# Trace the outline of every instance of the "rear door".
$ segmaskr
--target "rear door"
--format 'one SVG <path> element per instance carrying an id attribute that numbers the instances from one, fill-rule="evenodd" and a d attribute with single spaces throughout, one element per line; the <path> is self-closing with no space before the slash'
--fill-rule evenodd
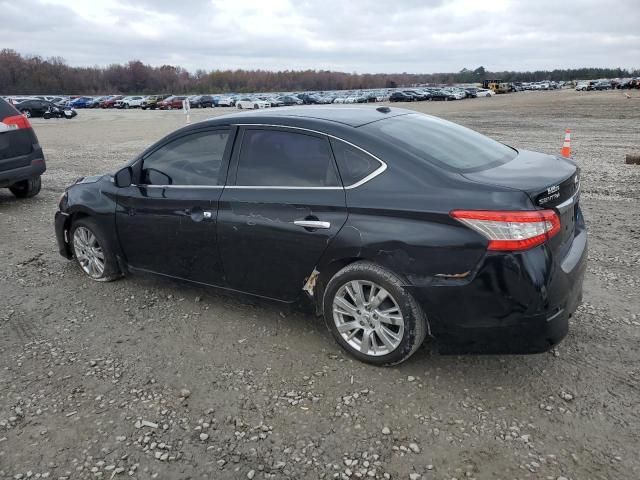
<path id="1" fill-rule="evenodd" d="M 248 126 L 242 128 L 233 155 L 228 184 L 220 198 L 218 228 L 219 246 L 228 288 L 285 301 L 293 301 L 299 296 L 304 284 L 325 250 L 347 219 L 345 193 L 338 176 L 328 138 L 314 133 L 280 127 L 260 127 Z"/>
<path id="2" fill-rule="evenodd" d="M 120 242 L 128 263 L 131 267 L 165 275 L 213 285 L 221 285 L 223 274 L 217 245 L 216 230 L 218 202 L 226 174 L 227 159 L 230 152 L 231 131 L 228 127 L 189 132 L 166 143 L 144 157 L 136 166 L 137 183 L 120 190 L 117 200 L 116 224 Z"/>

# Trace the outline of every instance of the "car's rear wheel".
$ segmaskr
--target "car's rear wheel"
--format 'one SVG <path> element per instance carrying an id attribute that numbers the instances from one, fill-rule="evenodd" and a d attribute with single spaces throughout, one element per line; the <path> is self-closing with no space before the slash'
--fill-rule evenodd
<path id="1" fill-rule="evenodd" d="M 28 118 L 31 118 L 32 116 L 31 111 L 29 110 L 22 110 L 21 113 Z"/>
<path id="2" fill-rule="evenodd" d="M 41 177 L 37 176 L 29 179 L 18 182 L 9 187 L 10 191 L 18 198 L 29 198 L 33 197 L 39 193 L 41 189 Z"/>
<path id="3" fill-rule="evenodd" d="M 403 282 L 393 273 L 373 263 L 363 261 L 351 264 L 339 271 L 329 282 L 325 291 L 323 302 L 325 320 L 339 345 L 349 353 L 361 361 L 384 366 L 399 364 L 409 358 L 422 344 L 427 332 L 427 325 L 425 315 L 410 293 L 403 288 Z"/>
<path id="4" fill-rule="evenodd" d="M 82 218 L 73 222 L 70 233 L 72 251 L 76 260 L 84 273 L 90 278 L 96 281 L 111 281 L 120 277 L 121 273 L 114 253 L 94 220 L 90 218 Z"/>

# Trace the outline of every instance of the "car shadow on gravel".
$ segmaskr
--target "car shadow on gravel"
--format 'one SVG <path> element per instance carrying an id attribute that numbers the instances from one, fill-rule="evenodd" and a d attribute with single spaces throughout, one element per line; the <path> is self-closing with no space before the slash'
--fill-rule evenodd
<path id="1" fill-rule="evenodd" d="M 225 337 L 225 342 L 253 344 L 267 340 L 278 345 L 293 362 L 300 362 L 300 368 L 323 359 L 347 363 L 352 374 L 367 377 L 377 376 L 385 369 L 359 362 L 351 357 L 336 344 L 322 317 L 316 315 L 310 302 L 302 301 L 295 304 L 286 304 L 224 290 L 146 274 L 136 274 L 114 283 L 119 289 L 124 287 L 128 293 L 140 298 L 141 292 L 153 292 L 156 297 L 170 299 L 176 307 L 177 316 L 187 314 L 195 309 L 203 314 L 189 317 L 190 321 L 171 326 L 185 331 L 172 331 L 172 335 L 198 336 L 199 347 L 212 351 L 216 348 L 214 344 L 220 336 Z M 444 383 L 477 384 L 485 386 L 508 384 L 522 386 L 548 368 L 553 360 L 553 355 L 548 353 L 533 355 L 488 355 L 474 354 L 456 355 L 439 353 L 437 343 L 427 340 L 422 347 L 404 364 L 390 368 L 397 380 L 408 376 L 442 378 Z M 243 362 L 242 350 L 230 350 L 230 362 Z M 264 364 L 278 365 L 277 356 L 264 352 Z M 166 345 L 171 344 L 171 338 L 161 341 Z M 178 343 L 177 350 L 185 348 Z M 257 356 L 261 352 L 251 352 Z"/>

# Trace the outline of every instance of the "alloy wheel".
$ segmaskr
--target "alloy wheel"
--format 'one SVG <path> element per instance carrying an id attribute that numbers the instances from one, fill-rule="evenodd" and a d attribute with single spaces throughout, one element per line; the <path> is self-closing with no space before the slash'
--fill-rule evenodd
<path id="1" fill-rule="evenodd" d="M 74 230 L 73 239 L 74 252 L 79 264 L 86 274 L 93 278 L 100 278 L 103 276 L 105 267 L 105 258 L 104 253 L 95 235 L 87 228 L 80 226 Z"/>
<path id="2" fill-rule="evenodd" d="M 398 304 L 391 294 L 375 282 L 359 280 L 353 280 L 342 286 L 337 292 L 333 300 L 333 317 L 337 330 L 346 343 L 355 350 L 365 355 L 376 356 L 386 355 L 394 351 L 401 344 L 404 333 L 404 317 Z"/>

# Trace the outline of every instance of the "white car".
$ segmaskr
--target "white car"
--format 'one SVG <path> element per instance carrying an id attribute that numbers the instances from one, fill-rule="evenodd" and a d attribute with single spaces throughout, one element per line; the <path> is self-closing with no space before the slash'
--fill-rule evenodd
<path id="1" fill-rule="evenodd" d="M 587 82 L 578 82 L 575 89 L 577 91 L 587 91 L 589 86 L 589 83 Z"/>
<path id="2" fill-rule="evenodd" d="M 128 96 L 116 102 L 115 103 L 115 108 L 123 108 L 127 109 L 132 108 L 141 108 L 142 104 L 146 97 L 140 96 Z"/>
<path id="3" fill-rule="evenodd" d="M 231 107 L 235 105 L 235 98 L 230 96 L 226 96 L 224 97 L 220 97 L 218 101 L 218 106 L 225 107 Z"/>
<path id="4" fill-rule="evenodd" d="M 17 97 L 9 97 L 9 100 L 11 104 L 16 105 L 24 101 L 31 100 L 39 100 L 38 98 L 34 97 L 21 97 L 15 96 Z"/>
<path id="5" fill-rule="evenodd" d="M 466 98 L 466 92 L 456 89 L 443 89 L 444 92 L 451 95 L 457 100 L 461 100 Z"/>
<path id="6" fill-rule="evenodd" d="M 271 107 L 271 103 L 267 101 L 256 99 L 252 99 L 248 97 L 242 97 L 236 101 L 236 107 L 239 109 L 258 109 L 269 108 Z"/>
<path id="7" fill-rule="evenodd" d="M 476 92 L 476 96 L 479 97 L 491 97 L 495 95 L 495 94 L 492 90 L 488 89 L 478 89 Z"/>

